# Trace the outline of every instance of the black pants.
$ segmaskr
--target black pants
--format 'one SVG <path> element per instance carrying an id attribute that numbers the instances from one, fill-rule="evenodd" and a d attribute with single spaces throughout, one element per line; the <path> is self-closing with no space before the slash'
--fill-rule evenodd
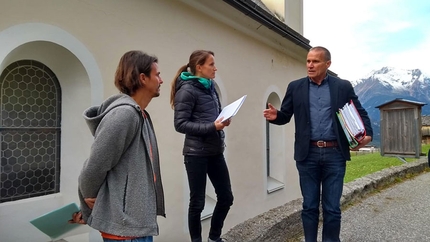
<path id="1" fill-rule="evenodd" d="M 220 237 L 224 221 L 233 202 L 233 197 L 228 169 L 223 154 L 212 156 L 207 156 L 203 157 L 199 156 L 185 156 L 184 161 L 187 173 L 190 191 L 190 198 L 188 214 L 188 224 L 191 241 L 196 242 L 202 242 L 201 229 L 201 213 L 204 209 L 205 201 L 206 175 L 208 176 L 215 190 L 217 197 L 217 201 L 211 220 L 211 226 L 209 234 L 209 237 L 214 240 Z"/>

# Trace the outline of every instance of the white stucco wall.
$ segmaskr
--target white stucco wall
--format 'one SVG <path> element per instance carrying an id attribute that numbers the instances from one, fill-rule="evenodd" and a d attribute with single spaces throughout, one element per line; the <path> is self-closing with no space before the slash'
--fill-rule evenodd
<path id="1" fill-rule="evenodd" d="M 227 136 L 227 149 L 225 153 L 230 172 L 235 200 L 225 223 L 224 232 L 240 222 L 299 197 L 298 179 L 293 158 L 294 125 L 290 124 L 282 127 L 285 165 L 283 173 L 286 188 L 267 195 L 265 149 L 265 122 L 262 111 L 270 94 L 275 92 L 282 100 L 288 82 L 306 74 L 304 50 L 293 44 L 291 48 L 286 48 L 274 40 L 255 32 L 253 26 L 257 24 L 252 20 L 247 24 L 243 24 L 219 13 L 206 13 L 193 7 L 193 1 L 156 0 L 128 1 L 90 1 L 18 0 L 3 2 L 0 11 L 0 73 L 8 64 L 21 59 L 35 59 L 48 66 L 58 77 L 62 90 L 61 190 L 58 194 L 0 204 L 0 241 L 42 241 L 47 241 L 46 237 L 29 224 L 28 220 L 50 210 L 70 202 L 77 202 L 77 177 L 90 148 L 92 139 L 82 117 L 83 110 L 118 92 L 113 85 L 113 76 L 118 62 L 123 53 L 132 49 L 138 49 L 157 55 L 164 84 L 161 88 L 161 96 L 153 100 L 148 108 L 154 123 L 160 147 L 162 167 L 162 176 L 165 190 L 167 218 L 159 218 L 160 234 L 154 241 L 188 241 L 187 221 L 188 189 L 182 154 L 183 135 L 176 133 L 173 126 L 173 112 L 169 106 L 170 83 L 178 68 L 187 62 L 192 50 L 207 49 L 214 51 L 218 70 L 216 80 L 220 88 L 223 105 L 227 104 L 247 93 L 246 101 L 226 132 Z M 90 237 L 85 234 L 66 238 L 69 241 L 88 241 Z M 207 237 L 210 220 L 204 220 L 203 225 L 203 238 Z M 233 18 L 247 19 L 242 13 L 236 12 Z M 89 236 L 97 239 L 97 232 Z M 232 8 L 220 1 L 221 6 Z"/>

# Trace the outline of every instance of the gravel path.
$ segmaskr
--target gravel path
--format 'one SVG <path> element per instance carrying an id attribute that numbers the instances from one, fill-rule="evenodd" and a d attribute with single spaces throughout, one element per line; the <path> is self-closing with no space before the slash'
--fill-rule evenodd
<path id="1" fill-rule="evenodd" d="M 430 173 L 425 173 L 411 179 L 393 186 L 366 198 L 343 211 L 342 218 L 341 241 L 346 242 L 424 242 L 430 241 Z M 321 235 L 321 228 L 318 234 Z"/>

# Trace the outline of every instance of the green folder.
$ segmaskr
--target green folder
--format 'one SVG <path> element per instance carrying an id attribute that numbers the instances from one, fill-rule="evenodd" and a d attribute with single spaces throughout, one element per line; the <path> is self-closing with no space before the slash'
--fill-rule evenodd
<path id="1" fill-rule="evenodd" d="M 80 210 L 76 203 L 71 203 L 52 211 L 38 217 L 30 221 L 31 225 L 32 224 L 42 232 L 49 236 L 52 240 L 61 239 L 63 235 L 81 226 L 80 224 L 74 224 L 68 223 L 68 220 L 72 219 L 72 215 Z"/>

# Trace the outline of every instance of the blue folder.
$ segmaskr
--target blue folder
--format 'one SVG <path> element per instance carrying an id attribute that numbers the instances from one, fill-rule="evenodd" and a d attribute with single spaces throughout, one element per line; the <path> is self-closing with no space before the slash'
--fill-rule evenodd
<path id="1" fill-rule="evenodd" d="M 68 223 L 68 220 L 72 219 L 72 215 L 80 210 L 76 203 L 71 203 L 52 211 L 38 217 L 30 221 L 31 225 L 32 224 L 42 232 L 49 236 L 52 240 L 61 239 L 63 235 L 81 226 L 80 224 L 74 224 Z"/>

